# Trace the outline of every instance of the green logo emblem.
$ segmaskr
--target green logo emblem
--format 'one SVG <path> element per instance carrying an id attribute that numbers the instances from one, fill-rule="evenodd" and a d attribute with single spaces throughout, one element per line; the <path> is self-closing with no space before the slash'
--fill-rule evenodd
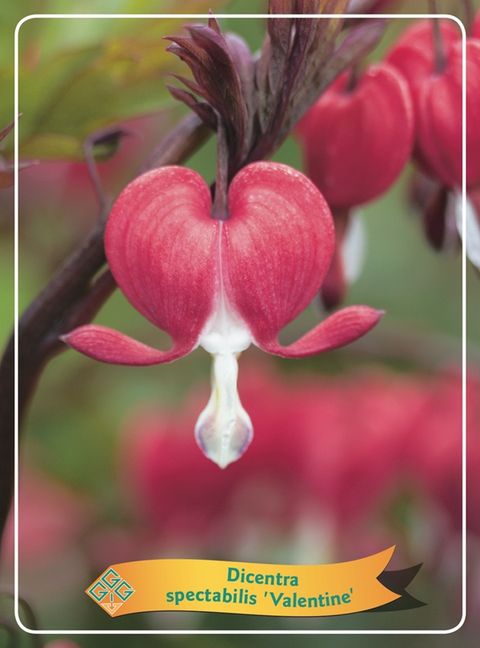
<path id="1" fill-rule="evenodd" d="M 112 568 L 108 568 L 86 591 L 86 594 L 104 609 L 110 616 L 114 616 L 120 607 L 134 594 L 135 590 Z"/>

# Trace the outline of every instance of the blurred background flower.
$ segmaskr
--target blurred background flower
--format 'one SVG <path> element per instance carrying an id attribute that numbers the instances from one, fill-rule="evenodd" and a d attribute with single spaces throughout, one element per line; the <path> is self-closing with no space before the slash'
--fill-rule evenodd
<path id="1" fill-rule="evenodd" d="M 458 540 L 461 520 L 461 377 L 455 371 L 429 376 L 401 376 L 377 368 L 328 379 L 311 376 L 283 378 L 269 366 L 251 365 L 239 388 L 255 419 L 256 437 L 250 455 L 224 473 L 204 461 L 188 434 L 197 401 L 187 403 L 183 415 L 145 408 L 131 415 L 125 426 L 119 473 L 130 512 L 128 529 L 133 522 L 140 542 L 133 549 L 143 557 L 166 554 L 218 558 L 274 560 L 301 562 L 335 560 L 398 543 L 399 562 L 411 560 L 420 550 L 428 568 L 433 568 L 451 541 Z M 472 437 L 470 474 L 475 474 L 480 438 Z M 399 509 L 413 521 L 412 528 L 404 529 L 400 539 Z M 467 392 L 474 398 L 480 385 L 478 377 L 470 375 Z M 480 412 L 471 408 L 471 429 L 478 429 Z M 468 529 L 478 535 L 478 523 L 472 514 Z M 474 511 L 477 503 L 472 489 L 470 504 Z"/>
<path id="2" fill-rule="evenodd" d="M 22 592 L 43 618 L 57 618 L 58 608 L 77 607 L 84 583 L 111 563 L 159 557 L 196 557 L 273 562 L 322 562 L 352 559 L 397 544 L 393 566 L 398 568 L 421 561 L 424 565 L 412 588 L 418 597 L 428 601 L 431 617 L 443 611 L 445 624 L 453 623 L 460 610 L 461 464 L 461 377 L 455 369 L 429 374 L 401 374 L 377 366 L 328 377 L 310 373 L 282 376 L 271 362 L 248 363 L 240 381 L 240 393 L 252 416 L 257 433 L 249 454 L 225 471 L 204 459 L 190 433 L 205 388 L 199 389 L 176 409 L 146 404 L 129 413 L 122 427 L 115 453 L 114 502 L 99 502 L 92 492 L 89 498 L 32 468 L 24 468 L 20 498 L 20 551 Z M 478 473 L 480 450 L 478 393 L 480 377 L 472 372 L 468 379 L 470 450 L 468 470 L 470 475 L 468 532 L 473 548 L 471 569 L 478 569 L 480 534 L 478 523 L 478 494 L 472 479 Z M 179 623 L 210 626 L 209 619 L 187 614 Z M 472 603 L 479 612 L 480 595 L 476 581 L 470 580 Z M 12 555 L 9 541 L 4 548 L 4 560 Z M 295 622 L 282 620 L 282 627 L 295 627 Z M 408 612 L 414 622 L 418 611 Z M 163 621 L 176 624 L 176 616 Z"/>

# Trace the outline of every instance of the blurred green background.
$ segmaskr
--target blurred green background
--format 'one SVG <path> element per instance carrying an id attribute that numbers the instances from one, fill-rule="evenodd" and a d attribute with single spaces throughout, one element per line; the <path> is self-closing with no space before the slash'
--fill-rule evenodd
<path id="1" fill-rule="evenodd" d="M 82 139 L 98 126 L 125 121 L 138 134 L 126 139 L 111 159 L 98 163 L 104 183 L 112 197 L 122 188 L 154 146 L 185 111 L 174 105 L 165 88 L 169 73 L 179 68 L 173 56 L 166 53 L 162 36 L 179 30 L 180 20 L 29 20 L 20 31 L 21 72 L 20 77 L 20 151 L 25 159 L 40 158 L 44 161 L 20 174 L 20 311 L 25 308 L 47 281 L 63 258 L 87 233 L 96 219 L 95 199 L 80 161 Z M 296 375 L 342 374 L 363 366 L 381 366 L 400 373 L 433 373 L 440 367 L 458 367 L 461 356 L 461 258 L 457 250 L 438 255 L 425 244 L 418 216 L 406 199 L 412 168 L 407 168 L 392 190 L 363 210 L 368 242 L 366 265 L 359 279 L 350 289 L 347 304 L 362 303 L 387 310 L 383 323 L 365 339 L 344 350 L 301 361 L 269 360 L 278 373 Z M 93 501 L 108 522 L 122 520 L 125 515 L 116 482 L 116 448 L 123 421 L 133 409 L 152 403 L 175 413 L 195 386 L 207 384 L 211 360 L 201 349 L 173 365 L 132 369 L 99 364 L 70 351 L 53 360 L 45 370 L 28 417 L 22 454 L 24 463 L 35 466 Z M 8 100 L 12 79 L 10 60 L 12 25 L 25 14 L 40 12 L 166 12 L 179 10 L 178 3 L 162 1 L 78 2 L 31 2 L 9 3 L 2 7 L 3 31 L 0 43 L 3 64 L 0 73 L 3 100 L 0 112 L 0 126 L 11 121 L 12 107 Z M 32 602 L 40 606 L 42 626 L 112 628 L 110 620 L 73 592 L 65 591 L 62 600 Z M 437 616 L 445 605 L 440 591 L 439 604 L 408 613 L 400 620 L 395 614 L 324 619 L 312 626 L 324 629 L 433 627 L 450 622 Z M 141 340 L 165 348 L 169 340 L 145 321 L 117 291 L 95 320 L 121 330 Z M 4 308 L 12 312 L 12 242 L 11 197 L 4 191 L 1 199 L 0 286 Z M 282 620 L 205 615 L 196 621 L 202 628 L 294 628 Z M 265 27 L 264 20 L 231 19 L 220 21 L 225 29 L 237 31 L 255 51 L 261 44 Z M 181 12 L 202 12 L 211 8 L 230 12 L 263 11 L 263 2 L 191 2 L 182 2 Z M 215 147 L 212 139 L 186 163 L 210 180 L 214 177 Z M 480 353 L 480 308 L 468 308 L 469 353 L 474 365 Z M 115 620 L 115 628 L 145 629 L 176 624 L 177 620 L 149 619 L 143 615 Z M 291 137 L 275 155 L 275 159 L 301 169 L 301 155 L 296 141 Z M 383 41 L 370 58 L 377 60 L 407 25 L 404 19 L 390 23 Z M 296 338 L 319 318 L 314 307 L 286 331 L 287 339 Z M 467 274 L 469 304 L 476 304 L 479 278 L 469 265 Z M 217 637 L 195 639 L 196 645 L 227 646 L 235 640 Z M 6 340 L 11 327 L 11 316 L 0 318 L 0 338 Z M 426 3 L 409 2 L 402 4 L 402 12 L 427 10 Z M 324 637 L 321 643 L 344 646 L 354 638 Z M 462 2 L 443 2 L 438 5 L 461 16 Z M 434 586 L 419 576 L 418 588 L 431 594 Z M 356 646 L 372 645 L 373 637 L 356 637 Z M 164 639 L 142 637 L 142 645 L 158 645 Z M 101 645 L 119 646 L 121 639 L 104 637 Z M 277 645 L 280 639 L 264 637 L 260 645 Z M 80 645 L 97 646 L 97 638 L 83 638 Z M 305 645 L 317 645 L 320 640 L 304 638 Z M 190 639 L 170 641 L 181 646 Z M 245 355 L 261 355 L 251 348 Z M 71 161 L 70 165 L 57 162 L 58 158 Z M 421 645 L 438 645 L 434 639 Z M 413 637 L 408 645 L 420 644 Z"/>

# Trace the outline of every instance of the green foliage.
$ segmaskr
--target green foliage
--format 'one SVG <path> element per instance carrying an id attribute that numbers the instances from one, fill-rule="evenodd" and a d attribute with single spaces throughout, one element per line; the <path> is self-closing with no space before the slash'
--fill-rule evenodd
<path id="1" fill-rule="evenodd" d="M 166 52 L 167 42 L 164 37 L 180 30 L 183 21 L 179 19 L 144 19 L 140 18 L 104 19 L 37 18 L 33 17 L 22 24 L 19 29 L 19 111 L 23 113 L 20 131 L 20 158 L 63 159 L 74 160 L 82 158 L 82 143 L 86 136 L 101 127 L 142 114 L 157 111 L 174 104 L 165 86 L 165 77 L 182 67 L 174 57 Z M 102 11 L 141 13 L 178 10 L 174 0 L 160 4 L 146 1 L 120 2 L 101 7 Z M 30 3 L 22 2 L 14 10 L 9 2 L 9 15 L 3 23 L 11 38 L 14 25 L 32 10 Z M 182 3 L 182 12 L 205 12 L 220 5 L 219 0 L 187 0 Z M 4 56 L 5 65 L 0 68 L 0 91 L 4 97 L 9 96 L 13 82 L 11 62 Z M 100 11 L 97 3 L 70 3 L 69 12 Z M 0 107 L 0 126 L 11 121 L 12 103 L 4 100 Z M 42 4 L 42 13 L 65 11 L 65 6 L 54 1 Z M 8 158 L 12 152 L 13 142 L 11 137 L 4 152 Z"/>

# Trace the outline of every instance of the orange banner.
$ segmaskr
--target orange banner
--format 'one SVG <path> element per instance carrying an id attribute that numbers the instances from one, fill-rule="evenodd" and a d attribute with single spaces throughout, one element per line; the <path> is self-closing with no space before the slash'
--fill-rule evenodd
<path id="1" fill-rule="evenodd" d="M 395 546 L 359 560 L 332 564 L 306 565 L 291 565 L 191 559 L 163 559 L 131 562 L 112 565 L 86 590 L 86 594 L 113 617 L 139 612 L 158 611 L 194 611 L 281 616 L 323 616 L 338 615 L 370 610 L 387 605 L 401 598 L 401 594 L 386 587 L 389 573 L 384 571 L 393 554 Z M 390 572 L 397 575 L 403 572 Z"/>

